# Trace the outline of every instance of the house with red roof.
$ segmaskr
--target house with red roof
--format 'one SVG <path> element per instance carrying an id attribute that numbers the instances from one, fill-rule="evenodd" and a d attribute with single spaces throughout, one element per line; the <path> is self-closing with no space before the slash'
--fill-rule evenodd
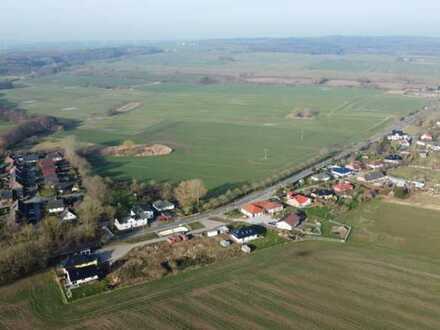
<path id="1" fill-rule="evenodd" d="M 304 195 L 297 193 L 293 192 L 289 192 L 287 195 L 287 204 L 293 206 L 297 208 L 304 208 L 310 206 L 312 203 L 312 199 Z"/>
<path id="2" fill-rule="evenodd" d="M 432 134 L 428 133 L 424 133 L 420 138 L 421 141 L 427 141 L 429 142 L 433 140 L 433 138 Z"/>
<path id="3" fill-rule="evenodd" d="M 368 168 L 371 169 L 379 169 L 384 167 L 384 162 L 380 160 L 376 160 L 376 161 L 369 162 L 367 165 Z"/>
<path id="4" fill-rule="evenodd" d="M 351 170 L 356 172 L 360 171 L 365 168 L 364 167 L 363 163 L 361 161 L 357 161 L 355 160 L 346 165 L 345 167 Z"/>
<path id="5" fill-rule="evenodd" d="M 347 182 L 341 182 L 339 183 L 338 183 L 333 186 L 333 190 L 338 194 L 345 194 L 350 192 L 353 191 L 354 187 L 351 183 Z"/>
<path id="6" fill-rule="evenodd" d="M 251 218 L 261 216 L 265 214 L 269 214 L 271 215 L 275 213 L 279 212 L 283 210 L 283 206 L 281 203 L 269 201 L 265 201 L 260 201 L 244 205 L 240 210 L 243 214 Z"/>

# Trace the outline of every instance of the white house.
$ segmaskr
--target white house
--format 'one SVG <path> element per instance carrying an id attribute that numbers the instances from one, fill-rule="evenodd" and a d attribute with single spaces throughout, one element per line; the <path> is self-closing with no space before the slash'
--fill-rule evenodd
<path id="1" fill-rule="evenodd" d="M 331 180 L 331 178 L 329 174 L 325 173 L 319 173 L 311 176 L 311 180 L 314 182 L 326 182 Z"/>
<path id="2" fill-rule="evenodd" d="M 156 211 L 161 212 L 171 211 L 175 209 L 175 205 L 172 203 L 168 201 L 164 200 L 157 200 L 159 201 L 155 201 L 152 205 L 153 207 Z"/>
<path id="3" fill-rule="evenodd" d="M 90 282 L 99 279 L 100 270 L 99 269 L 99 260 L 97 256 L 90 253 L 84 254 L 77 254 L 70 257 L 64 262 L 61 269 L 65 276 L 65 286 L 69 288 L 72 287 L 76 287 L 82 284 Z"/>
<path id="4" fill-rule="evenodd" d="M 407 183 L 407 181 L 405 179 L 397 177 L 389 176 L 388 175 L 388 180 L 393 184 L 398 187 L 405 187 Z"/>
<path id="5" fill-rule="evenodd" d="M 259 238 L 259 233 L 257 229 L 253 227 L 246 227 L 248 228 L 243 228 L 232 230 L 230 236 L 233 241 L 240 244 L 243 244 L 248 242 Z"/>
<path id="6" fill-rule="evenodd" d="M 407 134 L 400 130 L 393 130 L 391 134 L 387 136 L 387 139 L 390 141 L 394 141 L 409 140 L 407 141 L 411 140 L 411 137 Z"/>
<path id="7" fill-rule="evenodd" d="M 293 206 L 297 208 L 304 208 L 309 206 L 313 203 L 312 202 L 311 198 L 308 197 L 294 192 L 290 192 L 287 194 L 287 198 L 286 203 L 291 206 Z"/>
<path id="8" fill-rule="evenodd" d="M 276 225 L 277 228 L 282 230 L 286 230 L 290 231 L 297 227 L 304 221 L 305 217 L 302 215 L 294 213 L 292 213 L 283 219 L 277 222 Z"/>
<path id="9" fill-rule="evenodd" d="M 115 219 L 114 224 L 116 228 L 120 231 L 122 231 L 130 229 L 142 227 L 148 225 L 148 219 L 144 218 L 137 218 L 131 215 L 119 220 L 120 219 Z"/>
<path id="10" fill-rule="evenodd" d="M 65 208 L 63 200 L 59 199 L 52 199 L 54 200 L 50 200 L 47 205 L 47 209 L 50 215 L 51 214 L 59 214 L 63 212 Z"/>
<path id="11" fill-rule="evenodd" d="M 70 222 L 68 221 L 73 221 L 77 220 L 77 216 L 69 209 L 67 208 L 61 213 L 60 217 L 61 221 L 65 221 Z"/>
<path id="12" fill-rule="evenodd" d="M 431 141 L 433 140 L 433 136 L 429 133 L 423 133 L 425 134 L 421 135 L 420 140 L 423 141 Z"/>
<path id="13" fill-rule="evenodd" d="M 79 268 L 75 268 L 63 269 L 63 273 L 65 274 L 65 287 L 76 287 L 83 284 L 99 279 L 99 274 L 98 269 L 94 266 L 88 266 L 90 267 Z"/>

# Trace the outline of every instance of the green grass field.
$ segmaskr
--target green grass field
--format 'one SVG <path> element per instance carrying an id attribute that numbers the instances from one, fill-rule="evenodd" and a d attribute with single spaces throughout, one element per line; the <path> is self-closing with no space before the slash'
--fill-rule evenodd
<path id="1" fill-rule="evenodd" d="M 75 134 L 81 141 L 106 145 L 116 145 L 127 139 L 140 143 L 165 143 L 176 149 L 171 155 L 158 158 L 117 158 L 93 159 L 99 174 L 115 177 L 179 181 L 185 179 L 202 178 L 210 189 L 221 191 L 244 182 L 254 182 L 309 159 L 325 149 L 350 143 L 372 135 L 394 119 L 420 108 L 425 104 L 421 99 L 387 95 L 380 91 L 368 89 L 272 86 L 229 83 L 225 84 L 202 85 L 187 79 L 179 82 L 167 81 L 161 84 L 152 84 L 148 82 L 151 78 L 147 72 L 139 85 L 130 80 L 124 85 L 118 80 L 120 75 L 130 76 L 134 60 L 125 64 L 125 72 L 121 67 L 121 62 L 100 64 L 92 73 L 82 74 L 70 72 L 27 81 L 29 87 L 6 91 L 5 97 L 31 112 L 81 120 L 81 125 L 76 129 L 56 136 Z M 100 81 L 104 79 L 98 75 L 109 71 L 107 81 L 120 83 L 121 88 L 109 89 L 83 84 L 83 79 Z M 141 102 L 142 106 L 130 112 L 110 117 L 106 111 L 129 102 Z M 321 113 L 314 119 L 290 119 L 288 115 L 305 109 L 316 109 Z M 181 74 L 177 74 L 178 79 L 184 79 Z"/>
<path id="2" fill-rule="evenodd" d="M 35 276 L 12 285 L 0 288 L 0 328 L 39 329 L 65 328 L 78 329 L 98 328 L 102 329 L 139 328 L 164 329 L 187 328 L 212 329 L 228 328 L 237 329 L 287 328 L 316 329 L 438 329 L 440 325 L 440 264 L 438 257 L 440 230 L 440 213 L 389 204 L 376 201 L 348 214 L 345 221 L 352 224 L 354 229 L 352 239 L 346 244 L 311 242 L 283 244 L 261 250 L 250 256 L 245 256 L 166 278 L 159 281 L 118 290 L 64 305 L 59 290 L 48 273 Z"/>

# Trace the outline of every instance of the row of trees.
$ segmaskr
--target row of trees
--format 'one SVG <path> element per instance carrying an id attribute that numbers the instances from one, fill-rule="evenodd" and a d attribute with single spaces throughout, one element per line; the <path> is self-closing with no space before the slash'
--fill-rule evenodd
<path id="1" fill-rule="evenodd" d="M 135 199 L 150 203 L 158 199 L 171 200 L 177 201 L 185 214 L 188 214 L 200 208 L 202 198 L 207 194 L 207 189 L 202 180 L 196 179 L 183 181 L 176 185 L 167 182 L 163 183 L 158 183 L 154 181 L 151 181 L 147 183 L 141 183 L 134 178 L 129 188 L 130 192 L 136 197 Z M 118 198 L 114 205 L 120 208 L 127 210 L 135 200 L 118 190 L 114 195 Z"/>
<path id="2" fill-rule="evenodd" d="M 136 200 L 147 202 L 152 202 L 158 199 L 173 200 L 178 202 L 182 210 L 186 214 L 190 214 L 197 211 L 205 211 L 219 207 L 250 193 L 259 190 L 269 187 L 294 174 L 332 155 L 327 149 L 319 155 L 300 166 L 294 166 L 278 173 L 261 181 L 247 184 L 228 190 L 224 193 L 218 196 L 207 199 L 207 190 L 202 180 L 198 179 L 183 181 L 177 185 L 169 183 L 159 183 L 152 181 L 147 183 L 139 182 L 134 178 L 128 190 L 132 193 L 128 195 L 123 193 L 126 189 L 116 190 L 113 196 L 117 196 L 113 205 L 126 212 Z"/>

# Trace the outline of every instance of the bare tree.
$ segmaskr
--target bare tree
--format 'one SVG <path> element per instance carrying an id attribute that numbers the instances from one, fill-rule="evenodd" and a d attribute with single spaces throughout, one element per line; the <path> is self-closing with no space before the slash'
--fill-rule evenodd
<path id="1" fill-rule="evenodd" d="M 192 179 L 194 180 L 182 181 L 174 190 L 174 195 L 176 199 L 183 208 L 192 207 L 195 203 L 199 207 L 200 199 L 206 195 L 207 191 L 206 187 L 204 185 L 202 180 L 198 179 Z"/>

